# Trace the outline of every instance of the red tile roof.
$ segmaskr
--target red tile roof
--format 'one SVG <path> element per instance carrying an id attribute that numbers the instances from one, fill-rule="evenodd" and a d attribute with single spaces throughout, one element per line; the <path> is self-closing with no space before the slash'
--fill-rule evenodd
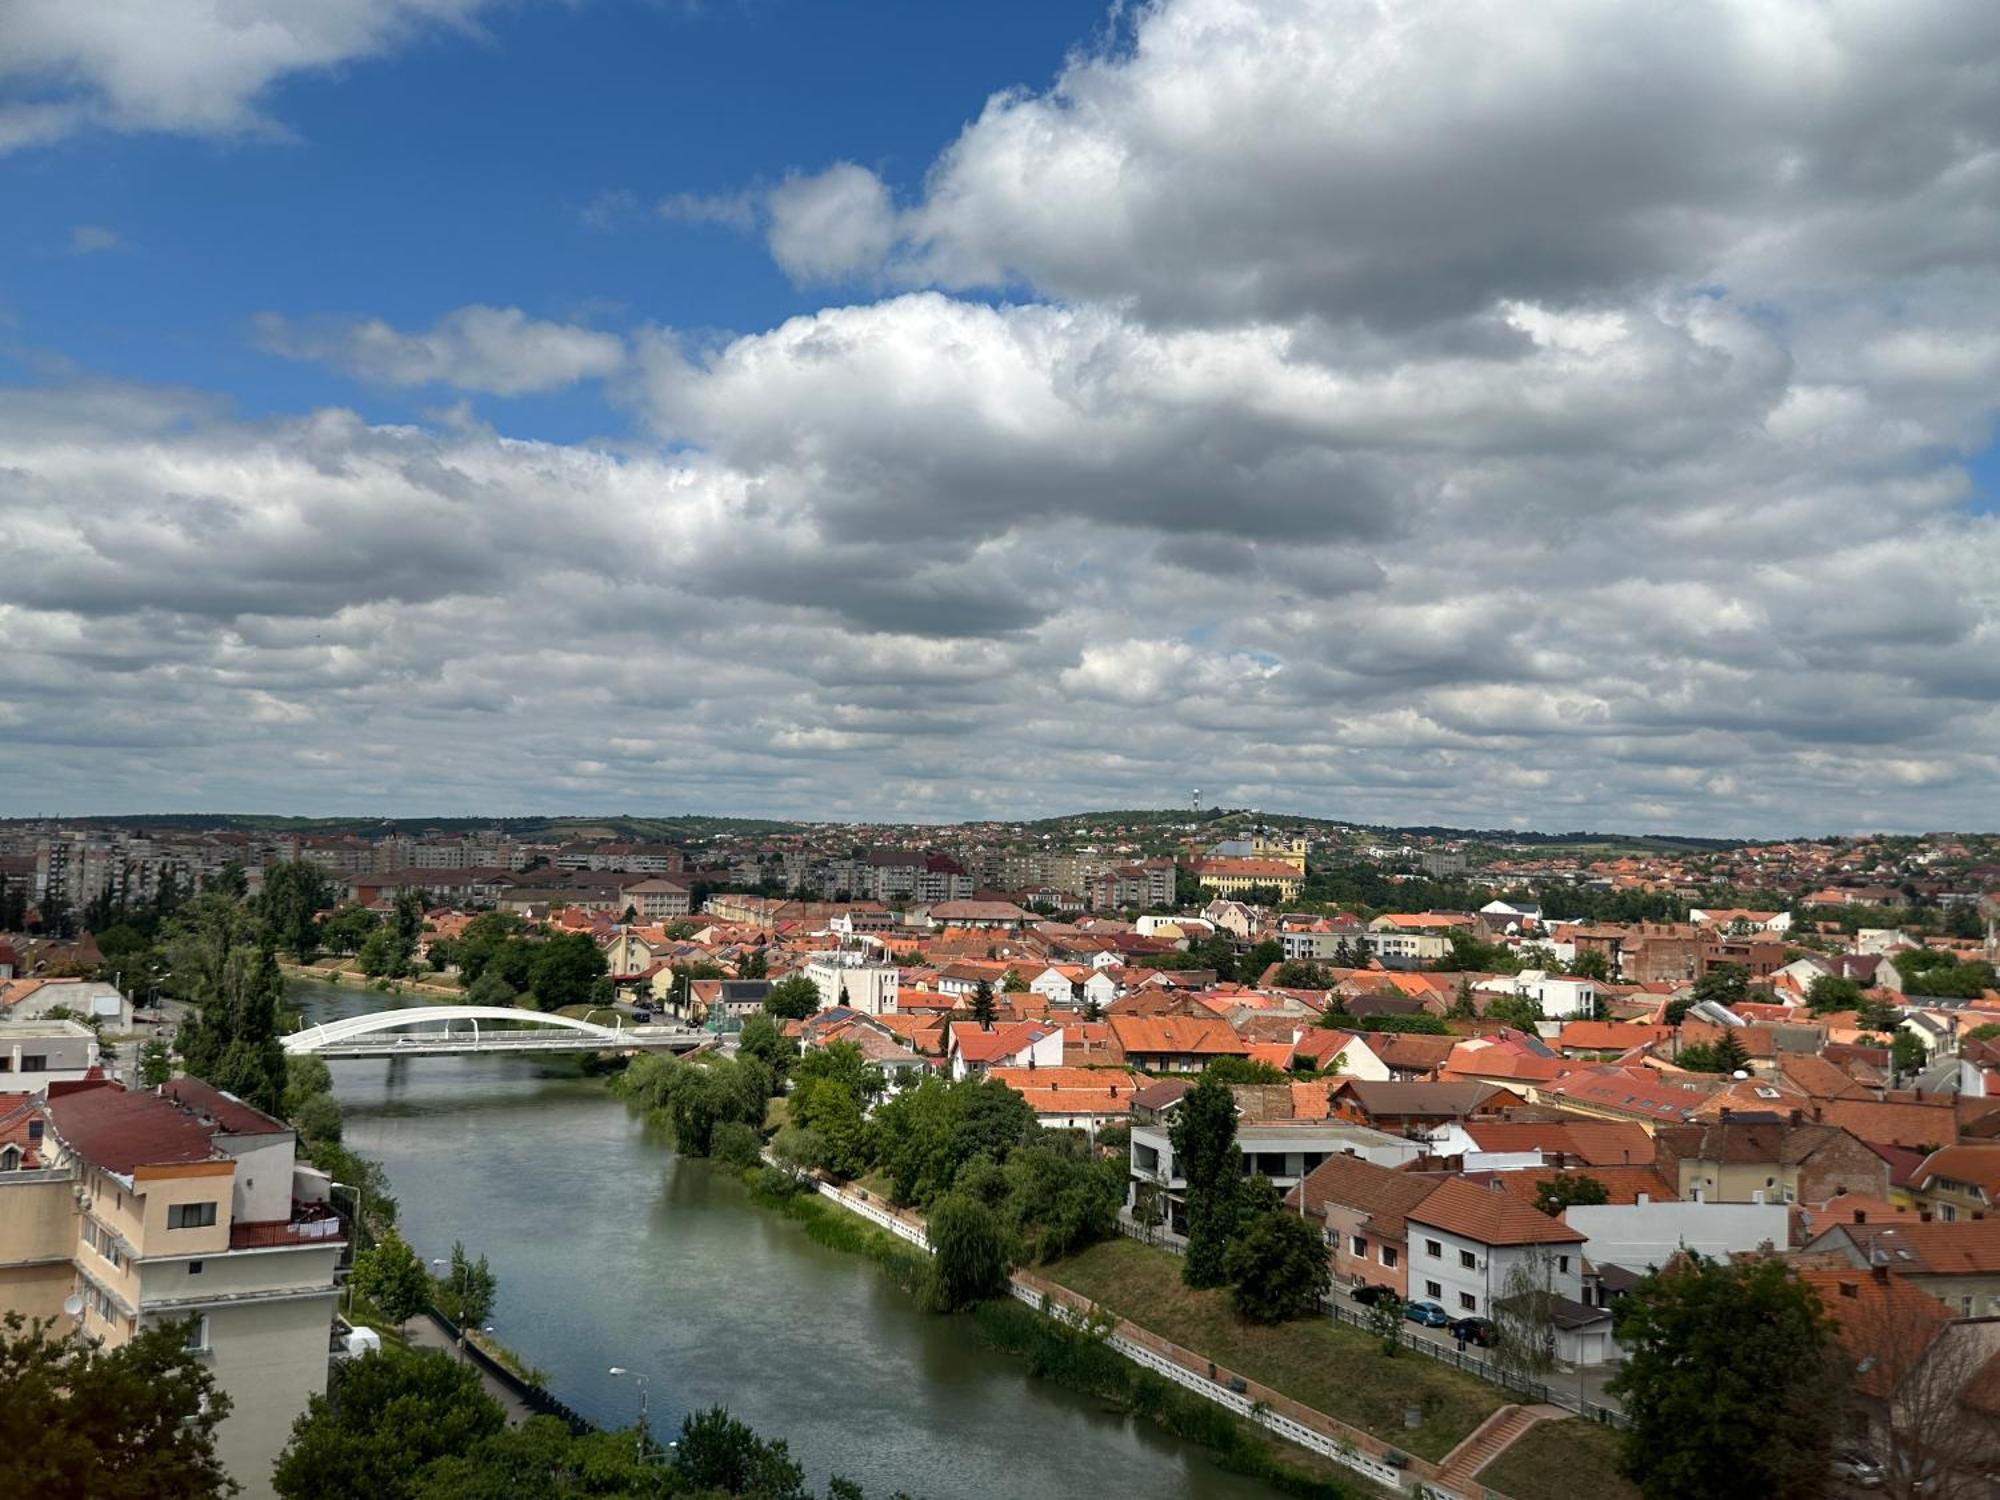
<path id="1" fill-rule="evenodd" d="M 1113 1014 L 1108 1019 L 1112 1034 L 1120 1048 L 1128 1055 L 1247 1055 L 1250 1047 L 1220 1018 L 1184 1016 L 1144 1016 Z"/>
<path id="2" fill-rule="evenodd" d="M 1406 1217 L 1413 1226 L 1428 1225 L 1485 1245 L 1506 1245 L 1583 1243 L 1586 1235 L 1539 1211 L 1512 1194 L 1480 1187 L 1461 1178 L 1446 1181 Z"/>
<path id="3" fill-rule="evenodd" d="M 100 1168 L 127 1177 L 140 1166 L 206 1161 L 217 1157 L 212 1128 L 201 1125 L 189 1111 L 148 1092 L 128 1091 L 109 1084 L 58 1093 L 52 1090 L 47 1106 L 56 1133 L 72 1151 Z"/>

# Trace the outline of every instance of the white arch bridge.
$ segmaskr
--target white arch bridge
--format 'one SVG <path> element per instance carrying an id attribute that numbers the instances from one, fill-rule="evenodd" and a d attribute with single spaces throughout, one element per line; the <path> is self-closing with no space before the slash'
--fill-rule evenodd
<path id="1" fill-rule="evenodd" d="M 604 1051 L 689 1051 L 716 1040 L 708 1033 L 672 1026 L 626 1026 L 606 1027 L 587 1020 L 517 1008 L 447 1005 L 392 1009 L 316 1024 L 285 1036 L 282 1043 L 287 1054 L 342 1058 L 403 1057 L 498 1053 Z"/>

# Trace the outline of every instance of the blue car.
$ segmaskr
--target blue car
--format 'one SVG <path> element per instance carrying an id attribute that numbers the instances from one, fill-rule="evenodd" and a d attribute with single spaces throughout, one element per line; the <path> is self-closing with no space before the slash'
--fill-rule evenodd
<path id="1" fill-rule="evenodd" d="M 1409 1300 L 1404 1305 L 1404 1319 L 1429 1327 L 1446 1327 L 1451 1319 L 1445 1308 L 1433 1301 Z"/>

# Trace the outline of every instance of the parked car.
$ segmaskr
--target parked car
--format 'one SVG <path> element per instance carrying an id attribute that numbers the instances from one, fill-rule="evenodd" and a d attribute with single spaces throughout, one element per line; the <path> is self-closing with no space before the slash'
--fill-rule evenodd
<path id="1" fill-rule="evenodd" d="M 1884 1466 L 1872 1456 L 1858 1451 L 1842 1453 L 1835 1458 L 1831 1466 L 1834 1477 L 1855 1488 L 1872 1489 L 1880 1488 L 1884 1482 L 1885 1474 Z"/>
<path id="2" fill-rule="evenodd" d="M 635 1010 L 634 1017 L 635 1022 L 639 1024 L 650 1024 L 654 1019 L 654 1013 L 651 1009 L 642 1007 Z"/>
<path id="3" fill-rule="evenodd" d="M 1476 1316 L 1466 1316 L 1454 1320 L 1447 1325 L 1447 1330 L 1455 1339 L 1483 1347 L 1491 1346 L 1496 1340 L 1496 1327 L 1489 1319 Z"/>
<path id="4" fill-rule="evenodd" d="M 1350 1295 L 1354 1301 L 1365 1306 L 1372 1306 L 1382 1302 L 1393 1302 L 1400 1301 L 1399 1295 L 1390 1287 L 1376 1284 L 1364 1283 L 1351 1288 Z"/>
<path id="5" fill-rule="evenodd" d="M 1404 1318 L 1428 1327 L 1446 1327 L 1451 1321 L 1445 1308 L 1433 1301 L 1410 1300 L 1404 1306 Z"/>

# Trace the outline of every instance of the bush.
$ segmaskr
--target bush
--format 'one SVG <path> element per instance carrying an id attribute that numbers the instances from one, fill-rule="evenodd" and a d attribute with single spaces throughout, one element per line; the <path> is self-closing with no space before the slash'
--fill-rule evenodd
<path id="1" fill-rule="evenodd" d="M 760 1143 L 756 1132 L 747 1124 L 735 1120 L 716 1126 L 711 1143 L 711 1153 L 714 1158 L 731 1166 L 746 1167 L 757 1164 L 760 1159 Z"/>
<path id="2" fill-rule="evenodd" d="M 954 1312 L 1005 1291 L 1010 1255 L 1009 1238 L 996 1211 L 978 1200 L 955 1192 L 938 1199 L 929 1217 L 929 1235 L 934 1253 L 926 1300 L 934 1311 Z"/>

